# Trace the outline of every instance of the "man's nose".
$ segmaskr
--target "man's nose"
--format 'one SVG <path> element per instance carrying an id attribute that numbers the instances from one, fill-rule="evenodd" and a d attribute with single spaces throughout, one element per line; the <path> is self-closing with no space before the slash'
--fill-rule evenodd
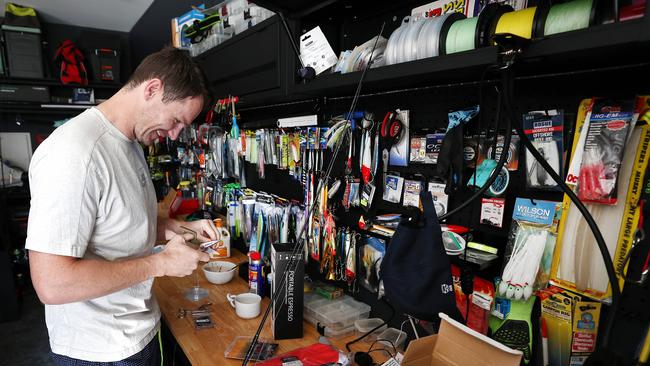
<path id="1" fill-rule="evenodd" d="M 175 140 L 177 139 L 184 126 L 181 125 L 181 126 L 176 127 L 168 131 L 168 135 L 170 139 L 174 141 Z"/>

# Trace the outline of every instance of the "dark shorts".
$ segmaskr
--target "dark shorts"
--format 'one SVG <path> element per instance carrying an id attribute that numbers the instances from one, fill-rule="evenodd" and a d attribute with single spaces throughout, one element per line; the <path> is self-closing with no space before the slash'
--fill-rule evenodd
<path id="1" fill-rule="evenodd" d="M 145 346 L 143 350 L 123 360 L 114 362 L 95 362 L 76 359 L 54 353 L 50 353 L 55 365 L 60 366 L 156 366 L 160 365 L 160 351 L 158 338 L 157 334 L 150 343 Z"/>

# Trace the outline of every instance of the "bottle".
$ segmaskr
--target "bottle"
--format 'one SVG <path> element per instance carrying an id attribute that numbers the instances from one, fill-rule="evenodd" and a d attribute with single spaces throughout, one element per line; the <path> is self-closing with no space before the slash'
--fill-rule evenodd
<path id="1" fill-rule="evenodd" d="M 217 243 L 215 251 L 216 251 L 215 258 L 229 258 L 231 255 L 230 234 L 223 226 L 222 219 L 218 218 L 214 220 L 217 231 L 219 235 L 219 242 Z"/>
<path id="2" fill-rule="evenodd" d="M 262 273 L 262 264 L 260 252 L 252 251 L 248 253 L 249 259 L 249 292 L 254 293 L 263 297 L 264 285 Z"/>

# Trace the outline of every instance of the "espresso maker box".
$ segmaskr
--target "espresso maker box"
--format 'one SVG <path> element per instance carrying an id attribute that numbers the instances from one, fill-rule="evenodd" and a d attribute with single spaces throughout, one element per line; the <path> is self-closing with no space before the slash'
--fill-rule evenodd
<path id="1" fill-rule="evenodd" d="M 294 244 L 273 244 L 271 255 L 271 270 L 273 274 L 272 285 L 272 299 L 275 299 L 272 304 L 273 316 L 273 335 L 275 340 L 286 339 L 303 338 L 303 306 L 304 290 L 303 286 L 304 274 L 304 264 L 302 251 L 293 255 Z M 280 293 L 276 298 L 276 293 Z"/>

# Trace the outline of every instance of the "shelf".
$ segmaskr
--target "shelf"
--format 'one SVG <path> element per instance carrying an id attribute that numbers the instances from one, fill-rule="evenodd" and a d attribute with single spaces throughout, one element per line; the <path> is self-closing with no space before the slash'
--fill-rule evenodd
<path id="1" fill-rule="evenodd" d="M 648 56 L 650 36 L 644 32 L 647 26 L 642 18 L 625 22 L 598 26 L 587 29 L 564 33 L 533 41 L 525 50 L 519 62 L 525 75 L 532 75 L 550 71 L 564 71 L 621 64 L 622 61 L 633 62 L 649 61 Z M 425 86 L 443 85 L 448 82 L 456 84 L 468 81 L 478 81 L 482 72 L 487 66 L 495 64 L 498 59 L 498 48 L 493 46 L 464 52 L 380 67 L 368 70 L 362 89 L 362 94 L 390 91 Z M 361 75 L 361 71 L 344 74 L 329 74 L 318 77 L 310 82 L 289 86 L 289 94 L 295 97 L 314 96 L 325 96 L 332 97 L 353 95 Z"/>
<path id="2" fill-rule="evenodd" d="M 253 95 L 263 98 L 281 98 L 285 93 L 287 78 L 284 74 L 284 68 L 286 56 L 288 54 L 286 36 L 283 32 L 277 16 L 274 16 L 248 29 L 199 55 L 194 58 L 203 69 L 209 82 L 209 88 L 215 96 L 222 97 L 233 95 L 239 96 L 242 101 Z"/>
<path id="3" fill-rule="evenodd" d="M 597 55 L 590 53 L 596 51 L 602 51 L 608 48 L 607 53 L 612 53 L 612 51 L 621 48 L 636 47 L 649 41 L 649 35 L 644 33 L 645 24 L 643 19 L 637 19 L 614 24 L 609 24 L 596 26 L 585 29 L 568 32 L 555 35 L 532 42 L 525 51 L 524 58 L 549 57 L 553 57 L 564 58 L 569 55 L 578 54 L 583 58 Z M 603 53 L 598 53 L 597 56 L 602 57 Z M 584 53 L 589 51 L 589 55 Z"/>
<path id="4" fill-rule="evenodd" d="M 76 84 L 62 84 L 59 80 L 53 79 L 41 79 L 19 78 L 10 78 L 2 77 L 0 80 L 0 84 L 34 85 L 41 86 L 50 86 L 72 88 L 82 88 L 105 89 L 119 89 L 124 85 L 117 83 L 89 83 L 88 85 L 84 86 Z"/>
<path id="5" fill-rule="evenodd" d="M 207 58 L 212 54 L 222 49 L 226 48 L 235 44 L 239 41 L 253 34 L 262 30 L 272 23 L 278 22 L 278 16 L 273 16 L 269 18 L 258 24 L 253 27 L 247 29 L 240 33 L 235 35 L 214 47 L 209 49 L 194 57 L 193 58 L 197 60 L 203 60 Z"/>
<path id="6" fill-rule="evenodd" d="M 447 82 L 451 80 L 455 82 L 478 78 L 485 67 L 497 61 L 497 47 L 487 47 L 470 51 L 398 64 L 379 67 L 368 70 L 364 82 L 362 92 L 365 93 L 374 91 L 395 89 L 428 85 Z M 361 76 L 361 71 L 351 73 L 323 75 L 308 83 L 295 85 L 290 88 L 290 94 L 303 95 L 325 95 L 329 96 L 350 95 L 354 92 Z"/>
<path id="7" fill-rule="evenodd" d="M 44 109 L 70 109 L 79 110 L 88 109 L 92 107 L 96 106 L 96 104 L 41 104 L 40 107 Z"/>
<path id="8" fill-rule="evenodd" d="M 0 103 L 0 113 L 27 114 L 78 114 L 89 108 L 93 107 L 94 105 L 60 104 L 48 103 L 47 104 L 39 103 L 21 103 L 17 102 L 15 103 Z"/>

